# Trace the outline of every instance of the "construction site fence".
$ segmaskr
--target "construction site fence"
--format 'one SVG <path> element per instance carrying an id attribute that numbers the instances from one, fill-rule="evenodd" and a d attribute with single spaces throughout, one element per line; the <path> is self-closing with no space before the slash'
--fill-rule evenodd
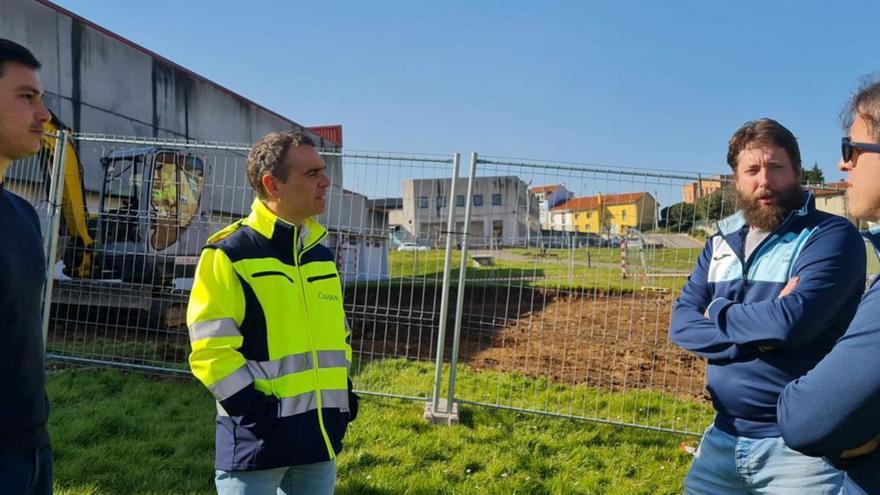
<path id="1" fill-rule="evenodd" d="M 671 308 L 716 220 L 733 212 L 736 198 L 727 176 L 480 156 L 406 154 L 320 149 L 331 184 L 324 193 L 326 209 L 317 219 L 329 230 L 324 243 L 334 252 L 351 333 L 353 382 L 359 392 L 425 402 L 432 411 L 444 413 L 455 404 L 470 404 L 679 433 L 699 434 L 712 416 L 704 390 L 705 362 L 673 346 L 667 337 Z M 186 308 L 196 261 L 209 235 L 247 215 L 255 196 L 246 175 L 248 145 L 61 133 L 39 154 L 12 164 L 5 187 L 29 200 L 37 208 L 44 234 L 48 274 L 44 301 L 46 353 L 49 359 L 154 372 L 189 374 Z"/>

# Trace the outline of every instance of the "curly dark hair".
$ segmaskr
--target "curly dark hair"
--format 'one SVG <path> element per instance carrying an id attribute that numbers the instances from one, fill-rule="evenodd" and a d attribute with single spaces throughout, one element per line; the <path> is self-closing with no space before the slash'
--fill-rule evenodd
<path id="1" fill-rule="evenodd" d="M 315 147 L 314 141 L 310 137 L 299 131 L 284 131 L 267 134 L 255 143 L 248 154 L 246 171 L 249 183 L 259 197 L 265 200 L 267 196 L 262 184 L 262 177 L 267 173 L 282 181 L 287 181 L 289 171 L 284 165 L 285 158 L 290 148 L 305 145 Z"/>

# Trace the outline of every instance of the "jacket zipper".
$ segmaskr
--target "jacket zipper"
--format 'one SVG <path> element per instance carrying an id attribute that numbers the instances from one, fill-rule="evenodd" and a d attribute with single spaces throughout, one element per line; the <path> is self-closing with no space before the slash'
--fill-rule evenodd
<path id="1" fill-rule="evenodd" d="M 747 261 L 742 258 L 740 259 L 743 264 L 743 275 L 742 279 L 745 287 L 747 288 L 749 283 L 748 273 L 753 260 L 756 259 L 762 248 L 767 244 L 774 241 L 778 237 L 777 233 L 784 227 L 785 227 L 792 221 L 791 212 L 785 220 L 772 231 L 755 247 Z M 744 241 L 743 246 L 743 256 L 744 258 L 745 243 Z"/>
<path id="2" fill-rule="evenodd" d="M 307 322 L 305 326 L 305 332 L 308 336 L 310 344 L 316 383 L 316 387 L 315 391 L 316 397 L 317 415 L 320 429 L 327 448 L 330 460 L 334 460 L 336 456 L 324 425 L 322 410 L 322 403 L 318 356 L 312 332 L 310 316 L 305 288 L 305 284 L 300 283 L 301 291 L 303 299 L 303 306 L 305 310 Z M 294 244 L 293 249 L 296 266 L 300 281 L 304 280 L 301 268 L 301 256 L 307 250 L 304 245 L 303 253 L 297 253 L 297 247 L 299 243 L 299 235 L 298 228 L 294 225 Z"/>

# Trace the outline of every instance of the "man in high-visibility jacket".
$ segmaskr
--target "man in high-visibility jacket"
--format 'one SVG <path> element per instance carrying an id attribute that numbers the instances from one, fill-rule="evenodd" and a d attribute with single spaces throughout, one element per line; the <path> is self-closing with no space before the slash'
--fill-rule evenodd
<path id="1" fill-rule="evenodd" d="M 192 350 L 189 361 L 194 375 L 209 388 L 219 404 L 216 425 L 216 486 L 219 494 L 305 493 L 314 494 L 332 493 L 335 485 L 336 461 L 348 423 L 357 416 L 357 401 L 348 378 L 351 356 L 340 279 L 330 250 L 320 244 L 328 233 L 313 217 L 325 211 L 329 182 L 324 163 L 309 137 L 295 132 L 274 132 L 262 138 L 253 146 L 247 161 L 247 178 L 257 194 L 250 215 L 213 235 L 203 251 L 196 272 L 187 314 Z"/>

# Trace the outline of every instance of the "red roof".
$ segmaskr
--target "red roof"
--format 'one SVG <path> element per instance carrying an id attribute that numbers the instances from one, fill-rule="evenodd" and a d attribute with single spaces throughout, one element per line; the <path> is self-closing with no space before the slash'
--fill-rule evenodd
<path id="1" fill-rule="evenodd" d="M 841 195 L 850 187 L 850 184 L 843 182 L 837 182 L 833 183 L 826 183 L 819 187 L 809 187 L 815 196 L 819 197 L 823 197 Z"/>
<path id="2" fill-rule="evenodd" d="M 841 190 L 845 190 L 849 188 L 850 184 L 846 182 L 842 181 L 840 182 L 836 182 L 826 183 L 824 184 L 825 188 Z"/>
<path id="3" fill-rule="evenodd" d="M 342 147 L 342 125 L 328 125 L 326 126 L 320 126 L 308 127 L 308 129 L 323 138 L 337 144 L 340 147 Z"/>
<path id="4" fill-rule="evenodd" d="M 537 186 L 531 189 L 532 192 L 537 194 L 542 193 L 551 193 L 556 190 L 563 186 L 560 184 L 555 184 L 551 185 Z"/>
<path id="5" fill-rule="evenodd" d="M 642 200 L 644 196 L 649 195 L 647 192 L 639 192 L 635 193 L 631 193 L 613 194 L 574 198 L 552 209 L 555 210 L 570 210 L 581 211 L 598 209 L 601 205 L 608 206 L 635 203 Z"/>
<path id="6" fill-rule="evenodd" d="M 815 188 L 811 190 L 813 191 L 814 196 L 819 197 L 836 196 L 845 194 L 845 190 L 829 189 L 819 188 Z"/>

